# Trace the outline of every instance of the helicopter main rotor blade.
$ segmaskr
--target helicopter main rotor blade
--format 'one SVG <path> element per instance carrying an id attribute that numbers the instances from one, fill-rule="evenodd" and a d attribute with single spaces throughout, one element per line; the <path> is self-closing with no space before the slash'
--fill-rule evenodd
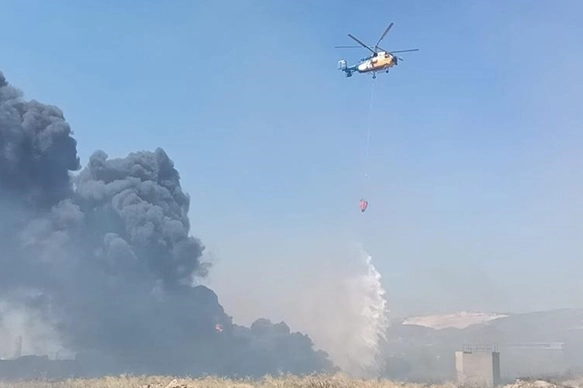
<path id="1" fill-rule="evenodd" d="M 408 52 L 419 51 L 419 49 L 407 49 L 409 50 L 404 50 L 390 51 L 390 53 L 399 53 Z"/>
<path id="2" fill-rule="evenodd" d="M 362 42 L 352 35 L 350 34 L 347 35 L 354 40 L 362 46 L 367 49 L 371 51 L 373 54 L 376 53 L 374 50 Z"/>
<path id="3" fill-rule="evenodd" d="M 335 46 L 335 48 L 359 48 L 360 50 L 361 46 Z"/>
<path id="4" fill-rule="evenodd" d="M 402 50 L 390 51 L 380 47 L 377 47 L 381 50 L 387 53 L 391 53 L 389 54 L 395 53 L 410 52 L 415 51 L 419 51 L 419 49 L 418 48 L 412 49 Z"/>
<path id="5" fill-rule="evenodd" d="M 392 27 L 394 23 L 392 22 L 391 22 L 379 39 L 376 44 L 375 47 L 375 49 L 379 48 L 378 46 L 380 43 L 384 38 Z"/>

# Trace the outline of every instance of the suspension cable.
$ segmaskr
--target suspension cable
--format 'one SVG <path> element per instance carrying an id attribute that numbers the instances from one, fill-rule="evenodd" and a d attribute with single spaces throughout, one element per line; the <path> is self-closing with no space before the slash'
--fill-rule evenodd
<path id="1" fill-rule="evenodd" d="M 375 79 L 373 78 L 372 80 L 370 96 L 369 107 L 368 117 L 367 130 L 366 144 L 365 163 L 364 171 L 365 175 L 365 182 L 369 175 L 370 143 L 371 131 L 372 119 L 373 99 L 374 95 Z"/>

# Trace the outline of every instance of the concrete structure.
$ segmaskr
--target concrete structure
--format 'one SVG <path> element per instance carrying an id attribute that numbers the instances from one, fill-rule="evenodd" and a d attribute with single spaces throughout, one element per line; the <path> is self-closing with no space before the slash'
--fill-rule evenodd
<path id="1" fill-rule="evenodd" d="M 22 355 L 22 343 L 23 339 L 22 336 L 18 336 L 15 341 L 14 359 L 17 359 L 21 357 Z"/>
<path id="2" fill-rule="evenodd" d="M 492 387 L 499 385 L 501 383 L 500 370 L 500 354 L 495 347 L 489 346 L 464 346 L 462 351 L 455 351 L 455 362 L 458 384 L 465 386 Z"/>

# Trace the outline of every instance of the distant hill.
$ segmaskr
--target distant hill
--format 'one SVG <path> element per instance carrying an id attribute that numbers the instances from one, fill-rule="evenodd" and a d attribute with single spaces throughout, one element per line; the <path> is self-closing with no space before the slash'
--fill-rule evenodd
<path id="1" fill-rule="evenodd" d="M 463 312 L 448 314 L 423 316 L 409 317 L 401 322 L 402 325 L 414 325 L 423 326 L 436 329 L 451 328 L 457 328 L 462 329 L 472 325 L 484 323 L 495 319 L 507 317 L 509 316 L 505 314 L 487 313 L 477 312 Z"/>
<path id="2" fill-rule="evenodd" d="M 394 321 L 387 332 L 387 340 L 383 350 L 387 361 L 386 376 L 411 380 L 436 380 L 450 379 L 455 376 L 454 353 L 465 345 L 492 345 L 497 347 L 501 353 L 501 364 L 502 374 L 509 378 L 524 375 L 534 376 L 538 374 L 559 373 L 579 365 L 583 365 L 583 309 L 560 309 L 556 310 L 518 314 L 500 313 L 462 312 L 449 314 L 411 317 Z"/>

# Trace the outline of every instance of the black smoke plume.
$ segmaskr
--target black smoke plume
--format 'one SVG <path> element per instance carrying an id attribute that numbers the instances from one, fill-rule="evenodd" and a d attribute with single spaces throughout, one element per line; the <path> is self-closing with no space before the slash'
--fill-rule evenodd
<path id="1" fill-rule="evenodd" d="M 311 340 L 305 335 L 294 333 L 283 323 L 274 325 L 268 320 L 259 319 L 249 328 L 234 325 L 219 303 L 215 292 L 203 286 L 193 286 L 194 280 L 208 275 L 209 265 L 201 261 L 204 249 L 200 241 L 189 235 L 189 196 L 181 190 L 179 174 L 168 155 L 161 149 L 133 153 L 122 159 L 110 159 L 104 151 L 96 151 L 82 171 L 71 129 L 59 108 L 23 99 L 21 92 L 8 84 L 0 72 L 0 266 L 0 298 L 24 305 L 38 313 L 55 328 L 63 345 L 77 353 L 80 361 L 89 360 L 86 365 L 97 365 L 91 373 L 147 373 L 244 375 L 255 376 L 276 372 L 305 373 L 331 370 L 332 366 L 325 353 L 314 350 Z"/>

